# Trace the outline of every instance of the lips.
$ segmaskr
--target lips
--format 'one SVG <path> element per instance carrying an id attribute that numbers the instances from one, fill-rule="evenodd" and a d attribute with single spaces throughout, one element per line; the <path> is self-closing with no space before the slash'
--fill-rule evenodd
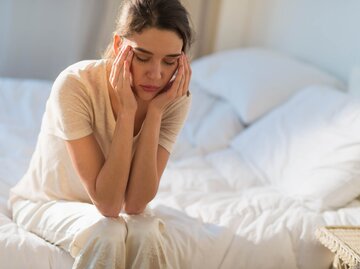
<path id="1" fill-rule="evenodd" d="M 160 88 L 160 87 L 152 85 L 140 85 L 140 86 L 144 91 L 149 92 L 157 92 Z"/>

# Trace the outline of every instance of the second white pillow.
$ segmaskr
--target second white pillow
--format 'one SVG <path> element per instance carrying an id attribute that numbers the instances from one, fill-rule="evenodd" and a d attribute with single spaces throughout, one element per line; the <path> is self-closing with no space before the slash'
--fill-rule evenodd
<path id="1" fill-rule="evenodd" d="M 238 151 L 252 168 L 256 171 L 258 176 L 270 184 L 274 185 L 286 195 L 294 197 L 316 209 L 336 208 L 344 205 L 352 200 L 360 194 L 360 100 L 331 88 L 320 86 L 313 86 L 304 89 L 293 97 L 287 102 L 264 117 L 237 136 L 230 145 Z"/>

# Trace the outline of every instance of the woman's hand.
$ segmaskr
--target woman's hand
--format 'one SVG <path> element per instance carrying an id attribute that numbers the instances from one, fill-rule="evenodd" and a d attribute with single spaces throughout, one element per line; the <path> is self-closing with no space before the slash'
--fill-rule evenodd
<path id="1" fill-rule="evenodd" d="M 175 79 L 170 87 L 167 91 L 161 93 L 154 98 L 149 105 L 149 109 L 154 109 L 162 114 L 166 107 L 173 101 L 177 98 L 181 97 L 188 94 L 189 84 L 191 76 L 191 70 L 190 65 L 186 56 L 182 54 L 179 59 L 179 62 L 177 71 L 178 71 Z"/>
<path id="2" fill-rule="evenodd" d="M 110 74 L 109 79 L 111 85 L 115 91 L 117 97 L 118 105 L 118 112 L 130 112 L 134 113 L 137 109 L 137 102 L 134 94 L 131 88 L 131 78 L 130 67 L 132 60 L 133 56 L 133 52 L 131 46 L 123 47 L 116 57 L 112 65 Z"/>

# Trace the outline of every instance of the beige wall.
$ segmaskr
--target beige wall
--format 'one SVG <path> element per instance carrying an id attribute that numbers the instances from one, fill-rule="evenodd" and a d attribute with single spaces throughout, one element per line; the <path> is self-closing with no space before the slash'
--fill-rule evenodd
<path id="1" fill-rule="evenodd" d="M 218 27 L 217 26 L 218 21 L 219 17 L 220 0 L 182 0 L 183 3 L 187 9 L 189 11 L 195 33 L 195 41 L 193 45 L 190 53 L 192 58 L 196 58 L 206 54 L 211 53 L 214 49 L 214 45 Z"/>
<path id="2" fill-rule="evenodd" d="M 191 15 L 196 33 L 196 40 L 192 52 L 193 58 L 195 58 L 217 51 L 243 46 L 246 42 L 249 17 L 249 2 L 252 0 L 183 0 L 183 2 L 188 9 Z"/>
<path id="3" fill-rule="evenodd" d="M 97 58 L 111 37 L 118 6 L 121 0 L 109 0 L 105 1 L 91 0 L 64 0 L 60 1 L 38 0 L 29 1 L 17 0 L 0 1 L 0 76 L 46 79 L 54 79 L 61 70 L 73 63 L 80 60 Z"/>
<path id="4" fill-rule="evenodd" d="M 217 32 L 214 38 L 214 51 L 218 51 L 240 47 L 245 45 L 248 34 L 250 14 L 250 0 L 222 0 L 220 4 L 217 27 Z"/>

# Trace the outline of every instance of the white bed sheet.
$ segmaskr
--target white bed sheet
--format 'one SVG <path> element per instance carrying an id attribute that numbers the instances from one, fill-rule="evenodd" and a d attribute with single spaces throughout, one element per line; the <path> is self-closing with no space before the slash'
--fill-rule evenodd
<path id="1" fill-rule="evenodd" d="M 8 190 L 19 180 L 26 169 L 36 142 L 36 138 L 40 127 L 41 116 L 45 106 L 45 102 L 50 92 L 51 86 L 51 82 L 38 80 L 24 80 L 1 78 L 0 81 L 0 196 L 0 267 L 13 269 L 34 268 L 44 269 L 47 268 L 66 269 L 71 268 L 73 261 L 70 255 L 40 238 L 34 234 L 28 232 L 15 224 L 11 219 L 11 213 L 7 207 Z"/>
<path id="2" fill-rule="evenodd" d="M 273 268 L 326 269 L 331 262 L 332 254 L 318 243 L 313 236 L 316 227 L 326 225 L 355 225 L 360 217 L 360 202 L 355 200 L 345 208 L 335 211 L 316 212 L 308 209 L 289 197 L 285 196 L 270 186 L 261 184 L 235 152 L 228 148 L 207 155 L 199 154 L 195 157 L 172 160 L 164 173 L 158 194 L 150 205 L 154 212 L 165 221 L 168 232 L 168 239 L 174 250 L 174 263 L 181 264 L 181 268 Z M 73 260 L 68 254 L 38 237 L 22 229 L 12 222 L 10 213 L 6 207 L 7 190 L 18 181 L 26 169 L 35 143 L 45 102 L 51 86 L 50 82 L 6 80 L 0 80 L 0 235 L 0 263 L 3 268 L 65 268 L 70 268 Z M 21 104 L 21 110 L 15 110 L 14 104 Z M 8 94 L 10 91 L 18 91 L 18 94 Z"/>

